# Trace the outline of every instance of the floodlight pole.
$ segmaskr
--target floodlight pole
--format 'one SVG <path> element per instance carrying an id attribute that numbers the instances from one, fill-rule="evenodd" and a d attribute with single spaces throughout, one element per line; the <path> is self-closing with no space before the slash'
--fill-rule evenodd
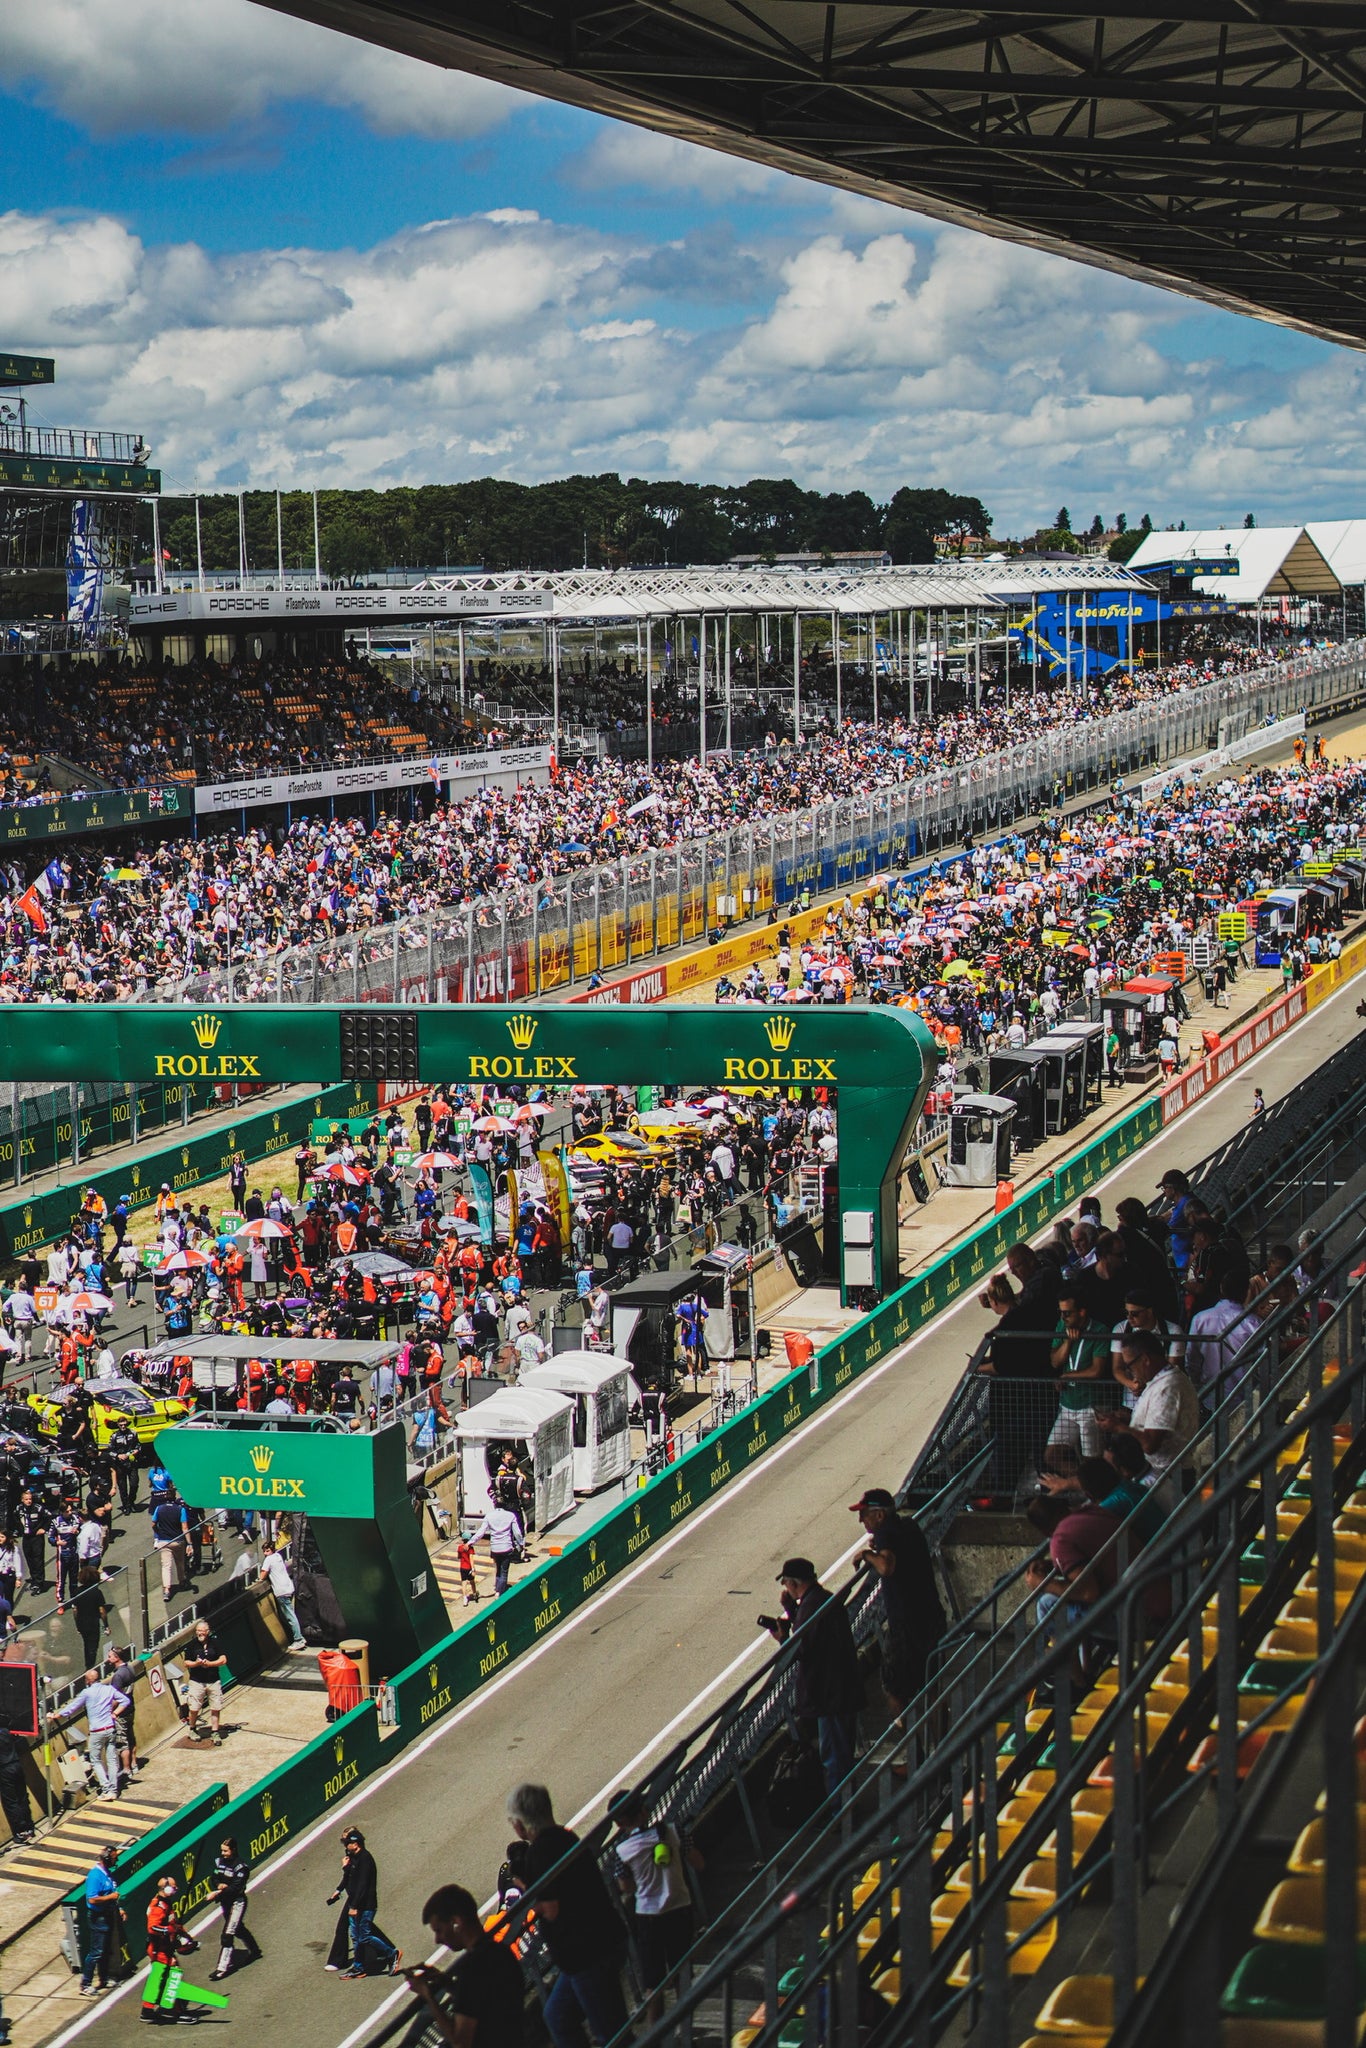
<path id="1" fill-rule="evenodd" d="M 312 493 L 312 510 L 315 563 L 315 584 L 317 588 L 322 589 L 322 570 L 320 548 L 318 493 L 315 488 Z"/>
<path id="2" fill-rule="evenodd" d="M 278 486 L 275 493 L 276 501 L 277 548 L 277 569 L 279 586 L 283 588 L 285 570 L 283 540 L 282 513 L 282 497 Z"/>
<path id="3" fill-rule="evenodd" d="M 647 613 L 645 642 L 646 694 L 646 747 L 647 773 L 653 773 L 653 673 L 652 634 L 653 616 Z"/>
<path id="4" fill-rule="evenodd" d="M 205 589 L 202 540 L 201 505 L 197 495 L 194 502 L 195 508 L 195 523 L 198 591 L 202 594 Z"/>

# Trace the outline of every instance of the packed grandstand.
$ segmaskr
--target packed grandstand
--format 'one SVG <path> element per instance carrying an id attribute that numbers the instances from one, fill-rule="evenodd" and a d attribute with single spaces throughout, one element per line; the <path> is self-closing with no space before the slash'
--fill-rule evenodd
<path id="1" fill-rule="evenodd" d="M 4 1000 L 112 1000 L 172 994 L 192 977 L 244 965 L 263 974 L 281 954 L 467 907 L 483 926 L 503 908 L 522 915 L 557 902 L 566 878 L 604 862 L 634 860 L 762 819 L 775 821 L 829 801 L 904 787 L 933 770 L 962 766 L 1002 748 L 1251 672 L 1275 676 L 1276 666 L 1242 653 L 1115 682 L 1006 698 L 1002 688 L 921 722 L 847 723 L 796 746 L 775 738 L 742 754 L 644 764 L 608 756 L 553 762 L 549 781 L 504 791 L 489 787 L 417 810 L 413 818 L 294 815 L 287 826 L 121 838 L 116 856 L 97 838 L 76 842 L 33 875 L 12 856 L 4 905 L 7 950 L 0 988 Z M 87 725 L 86 755 L 136 785 L 175 756 L 148 751 L 172 744 L 167 726 L 145 733 L 142 698 L 73 669 L 67 679 L 24 684 L 8 751 L 11 776 L 35 745 L 36 690 L 66 691 L 44 732 L 65 740 L 93 682 L 102 722 Z M 275 688 L 272 702 L 285 702 L 285 684 L 230 671 L 208 687 L 198 671 L 170 671 L 161 686 L 174 730 L 205 732 L 229 695 L 261 725 L 251 694 Z M 337 732 L 367 713 L 369 724 L 393 716 L 394 684 L 369 665 L 351 671 L 331 706 Z M 408 703 L 406 717 L 428 716 L 423 748 L 472 728 L 452 726 L 453 712 Z M 306 686 L 321 697 L 339 680 L 318 672 Z"/>

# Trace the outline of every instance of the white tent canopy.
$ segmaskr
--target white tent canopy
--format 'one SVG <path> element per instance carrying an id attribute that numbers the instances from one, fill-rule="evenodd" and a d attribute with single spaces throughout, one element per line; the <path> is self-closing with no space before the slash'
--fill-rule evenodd
<path id="1" fill-rule="evenodd" d="M 1169 563 L 1201 558 L 1230 557 L 1239 563 L 1236 575 L 1194 576 L 1194 588 L 1203 595 L 1220 597 L 1233 604 L 1255 603 L 1268 596 L 1341 595 L 1341 581 L 1304 527 L 1283 527 L 1155 531 L 1147 535 L 1131 559 L 1130 567 L 1138 571 Z"/>
<path id="2" fill-rule="evenodd" d="M 1310 523 L 1305 530 L 1331 567 L 1341 584 L 1347 585 L 1366 584 L 1366 519 L 1348 519 L 1339 521 Z"/>

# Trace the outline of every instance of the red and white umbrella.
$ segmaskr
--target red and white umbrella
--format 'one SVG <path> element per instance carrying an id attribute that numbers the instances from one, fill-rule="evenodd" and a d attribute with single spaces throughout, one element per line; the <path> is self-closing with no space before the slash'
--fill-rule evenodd
<path id="1" fill-rule="evenodd" d="M 176 1252 L 160 1262 L 156 1270 L 160 1272 L 176 1272 L 198 1270 L 208 1267 L 211 1261 L 208 1255 L 193 1249 L 184 1249 Z"/>
<path id="2" fill-rule="evenodd" d="M 487 1115 L 473 1120 L 470 1128 L 475 1131 L 486 1132 L 505 1132 L 508 1127 L 509 1119 L 491 1115 Z"/>
<path id="3" fill-rule="evenodd" d="M 274 1219 L 254 1219 L 233 1235 L 238 1239 L 259 1240 L 279 1240 L 292 1238 L 292 1232 L 286 1227 L 273 1220 Z"/>
<path id="4" fill-rule="evenodd" d="M 347 1186 L 362 1186 L 368 1183 L 370 1176 L 368 1169 L 352 1165 L 347 1165 L 338 1161 L 325 1167 L 321 1176 Z"/>
<path id="5" fill-rule="evenodd" d="M 113 1301 L 104 1295 L 82 1290 L 68 1297 L 66 1305 L 71 1314 L 95 1315 L 108 1312 L 113 1308 Z"/>
<path id="6" fill-rule="evenodd" d="M 458 1168 L 461 1162 L 455 1156 L 443 1151 L 428 1151 L 418 1155 L 409 1162 L 412 1170 L 427 1171 L 453 1170 Z"/>

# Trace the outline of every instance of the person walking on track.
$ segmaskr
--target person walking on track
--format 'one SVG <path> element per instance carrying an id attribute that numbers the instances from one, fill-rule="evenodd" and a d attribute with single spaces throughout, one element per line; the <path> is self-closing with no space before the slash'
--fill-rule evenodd
<path id="1" fill-rule="evenodd" d="M 402 1951 L 391 1944 L 375 1925 L 378 1901 L 376 1860 L 366 1846 L 364 1833 L 357 1829 L 349 1829 L 342 1834 L 343 1863 L 339 1884 L 326 1903 L 334 1904 L 345 1894 L 350 1946 L 349 1966 L 339 1974 L 353 1980 L 372 1974 L 393 1973 L 401 1959 Z M 376 1968 L 368 1967 L 371 1957 Z"/>
<path id="2" fill-rule="evenodd" d="M 226 1977 L 236 1965 L 236 1943 L 240 1941 L 246 1953 L 247 1963 L 259 1961 L 263 1952 L 246 1924 L 247 1897 L 250 1869 L 248 1862 L 239 1854 L 236 1837 L 228 1836 L 223 1839 L 214 1865 L 212 1898 L 218 1903 L 222 1917 L 219 1960 L 214 1976 L 220 1979 Z"/>

